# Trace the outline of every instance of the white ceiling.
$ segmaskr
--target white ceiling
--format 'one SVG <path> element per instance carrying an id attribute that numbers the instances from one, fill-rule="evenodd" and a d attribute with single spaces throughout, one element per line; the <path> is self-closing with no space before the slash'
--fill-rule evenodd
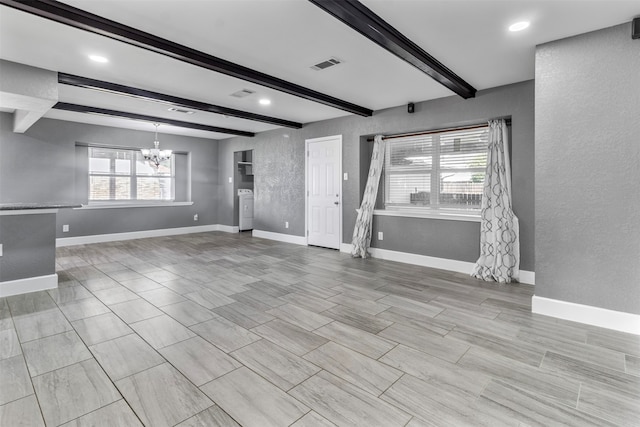
<path id="1" fill-rule="evenodd" d="M 448 96 L 454 94 L 424 74 L 373 43 L 306 0 L 64 0 L 67 4 L 210 54 L 373 110 Z M 640 14 L 640 1 L 630 0 L 360 0 L 368 7 L 464 79 L 479 90 L 534 78 L 534 49 L 538 44 L 627 22 Z M 197 67 L 104 37 L 60 24 L 0 5 L 0 58 L 33 66 L 126 85 L 298 122 L 306 123 L 338 117 L 349 113 Z M 273 129 L 277 126 L 199 111 L 189 116 L 169 112 L 166 105 L 101 92 L 60 85 L 59 101 L 257 132 Z M 151 124 L 52 109 L 45 117 L 128 128 L 153 130 Z M 163 126 L 159 131 L 219 139 L 230 137 L 226 134 Z M 313 71 L 309 66 L 334 56 L 344 63 L 323 71 Z M 531 28 L 518 33 L 509 33 L 507 26 L 519 20 L 531 20 Z M 88 61 L 88 54 L 100 54 L 111 59 L 106 65 Z M 240 100 L 229 95 L 241 89 L 254 90 L 255 94 Z M 266 108 L 256 102 L 264 96 L 273 103 Z"/>

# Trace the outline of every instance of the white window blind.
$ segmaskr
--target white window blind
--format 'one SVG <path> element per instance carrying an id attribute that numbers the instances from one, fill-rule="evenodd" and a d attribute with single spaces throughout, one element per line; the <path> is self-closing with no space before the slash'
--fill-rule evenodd
<path id="1" fill-rule="evenodd" d="M 116 201 L 120 202 L 135 201 L 173 201 L 175 197 L 175 166 L 174 157 L 162 163 L 157 169 L 149 165 L 138 150 L 117 149 L 89 147 L 89 202 L 103 202 Z"/>
<path id="2" fill-rule="evenodd" d="M 481 128 L 454 130 L 418 136 L 395 138 L 387 141 L 384 176 L 385 177 L 384 198 L 385 209 L 480 209 L 487 157 L 488 127 Z"/>

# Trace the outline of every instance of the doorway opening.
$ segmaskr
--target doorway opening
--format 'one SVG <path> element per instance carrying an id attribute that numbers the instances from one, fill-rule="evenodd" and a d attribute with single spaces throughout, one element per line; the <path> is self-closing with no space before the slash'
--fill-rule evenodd
<path id="1" fill-rule="evenodd" d="M 245 231 L 253 230 L 254 205 L 253 200 L 254 183 L 253 164 L 253 150 L 245 150 L 243 151 L 234 152 L 234 226 L 237 226 L 240 232 Z"/>

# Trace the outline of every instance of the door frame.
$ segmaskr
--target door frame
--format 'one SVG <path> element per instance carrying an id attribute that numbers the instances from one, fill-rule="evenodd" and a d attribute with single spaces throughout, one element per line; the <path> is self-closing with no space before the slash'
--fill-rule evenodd
<path id="1" fill-rule="evenodd" d="M 338 147 L 338 165 L 340 189 L 339 194 L 339 233 L 338 251 L 342 245 L 343 235 L 343 183 L 342 160 L 342 134 L 323 137 L 307 139 L 305 141 L 305 186 L 304 190 L 305 210 L 305 243 L 308 247 L 309 227 L 309 208 L 308 204 L 309 192 L 309 187 L 310 181 L 308 176 L 309 172 L 309 147 L 312 143 L 336 140 Z"/>

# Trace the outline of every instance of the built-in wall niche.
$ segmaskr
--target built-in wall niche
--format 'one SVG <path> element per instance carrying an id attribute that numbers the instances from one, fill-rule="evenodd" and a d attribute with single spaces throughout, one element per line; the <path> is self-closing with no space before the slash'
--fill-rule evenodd
<path id="1" fill-rule="evenodd" d="M 253 150 L 248 150 L 240 152 L 240 158 L 237 163 L 238 170 L 241 174 L 249 177 L 253 177 L 253 161 L 252 163 L 253 155 Z"/>
<path id="2" fill-rule="evenodd" d="M 254 178 L 253 169 L 253 150 L 245 150 L 245 151 L 234 152 L 234 158 L 236 181 L 239 189 L 246 188 L 253 189 L 253 182 Z"/>

